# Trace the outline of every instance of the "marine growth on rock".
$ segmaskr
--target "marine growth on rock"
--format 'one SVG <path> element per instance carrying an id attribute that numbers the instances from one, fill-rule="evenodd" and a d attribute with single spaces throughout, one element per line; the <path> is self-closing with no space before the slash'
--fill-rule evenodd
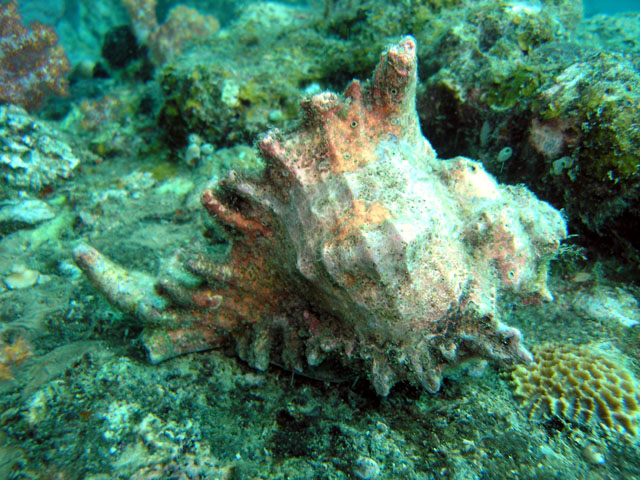
<path id="1" fill-rule="evenodd" d="M 127 271 L 85 244 L 74 250 L 75 261 L 111 302 L 145 322 L 144 343 L 153 362 L 231 343 L 243 360 L 263 371 L 271 362 L 302 373 L 321 365 L 346 367 L 369 378 L 379 395 L 387 395 L 394 384 L 404 380 L 435 393 L 447 371 L 475 358 L 507 362 L 530 362 L 533 358 L 523 345 L 519 331 L 504 324 L 497 300 L 502 295 L 551 300 L 546 284 L 547 268 L 567 230 L 561 215 L 522 186 L 499 185 L 478 162 L 462 157 L 442 161 L 421 133 L 415 107 L 417 75 L 415 39 L 407 37 L 383 52 L 372 79 L 363 85 L 355 79 L 342 95 L 324 92 L 302 101 L 304 116 L 295 131 L 272 130 L 262 137 L 258 146 L 266 166 L 262 175 L 247 177 L 234 173 L 201 196 L 204 206 L 229 234 L 231 245 L 226 262 L 217 262 L 204 252 L 179 252 L 171 266 L 157 278 Z"/>
<path id="2" fill-rule="evenodd" d="M 37 191 L 60 180 L 69 178 L 80 161 L 71 147 L 60 133 L 43 122 L 37 120 L 20 107 L 16 105 L 0 105 L 0 182 L 17 189 L 23 189 Z M 1 199 L 7 193 L 3 191 L 0 195 Z"/>

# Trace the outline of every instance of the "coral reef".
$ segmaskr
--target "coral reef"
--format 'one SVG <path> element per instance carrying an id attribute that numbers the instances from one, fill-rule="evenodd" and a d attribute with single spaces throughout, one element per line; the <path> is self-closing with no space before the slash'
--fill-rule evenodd
<path id="1" fill-rule="evenodd" d="M 18 0 L 18 7 L 25 22 L 40 22 L 53 26 L 72 66 L 76 66 L 84 62 L 93 63 L 100 58 L 100 47 L 106 32 L 117 26 L 127 25 L 128 16 L 121 0 L 102 0 L 98 2 L 87 2 L 60 0 Z"/>
<path id="2" fill-rule="evenodd" d="M 36 22 L 30 24 L 28 29 L 22 22 L 15 0 L 12 0 L 0 6 L 0 43 L 2 47 L 2 53 L 0 57 L 0 101 L 20 105 L 29 110 L 36 110 L 49 95 L 65 95 L 67 91 L 67 82 L 65 75 L 70 67 L 63 48 L 58 43 L 58 39 L 52 28 Z"/>
<path id="3" fill-rule="evenodd" d="M 628 13 L 613 15 L 597 15 L 586 18 L 580 25 L 580 29 L 576 31 L 574 37 L 575 41 L 583 45 L 587 45 L 593 48 L 604 49 L 612 51 L 631 53 L 630 59 L 634 60 L 637 66 L 638 58 L 637 56 L 640 52 L 640 42 L 638 39 L 638 27 L 640 20 L 640 13 L 636 12 L 626 12 Z"/>
<path id="4" fill-rule="evenodd" d="M 73 250 L 76 262 L 115 305 L 140 317 L 148 326 L 144 341 L 153 362 L 234 341 L 240 357 L 262 370 L 272 361 L 298 372 L 318 366 L 328 357 L 367 374 L 378 393 L 385 396 L 396 382 L 406 380 L 435 393 L 445 372 L 475 357 L 508 362 L 531 361 L 530 353 L 521 345 L 520 332 L 503 324 L 495 299 L 503 294 L 551 299 L 546 284 L 547 266 L 567 232 L 560 214 L 522 187 L 499 186 L 475 161 L 460 157 L 446 161 L 437 159 L 427 140 L 421 135 L 415 108 L 417 64 L 415 41 L 409 36 L 383 53 L 369 85 L 354 81 L 346 88 L 344 99 L 327 91 L 303 101 L 304 116 L 299 129 L 287 134 L 271 130 L 258 144 L 266 165 L 264 173 L 248 179 L 234 174 L 201 196 L 206 209 L 224 226 L 233 241 L 227 263 L 219 263 L 203 254 L 182 252 L 161 281 L 127 272 L 84 244 Z M 176 265 L 188 270 L 180 274 Z"/>
<path id="5" fill-rule="evenodd" d="M 431 2 L 404 1 L 401 8 L 390 8 L 388 3 L 378 0 L 361 0 L 349 2 L 326 2 L 324 13 L 292 3 L 260 1 L 244 4 L 235 18 L 214 37 L 194 45 L 185 54 L 167 62 L 159 75 L 165 98 L 159 122 L 167 133 L 167 141 L 174 147 L 186 147 L 189 133 L 197 133 L 205 140 L 219 147 L 232 146 L 240 142 L 251 143 L 257 134 L 273 126 L 282 127 L 299 117 L 299 97 L 327 88 L 340 89 L 353 78 L 366 78 L 377 63 L 379 54 L 390 42 L 409 32 L 418 32 L 427 20 L 436 16 L 435 12 L 446 5 L 455 6 L 460 0 Z"/>
<path id="6" fill-rule="evenodd" d="M 639 166 L 640 131 L 637 127 L 640 82 L 635 41 L 639 33 L 634 16 L 595 18 L 580 24 L 580 2 L 544 2 L 502 2 L 497 9 L 494 2 L 465 2 L 461 8 L 446 10 L 423 26 L 416 36 L 423 44 L 424 69 L 431 72 L 418 96 L 419 112 L 425 134 L 437 150 L 445 155 L 462 154 L 477 158 L 501 180 L 514 183 L 524 182 L 540 197 L 566 212 L 576 231 L 586 236 L 593 245 L 610 244 L 613 237 L 619 246 L 633 246 L 626 255 L 638 262 L 640 249 L 635 233 L 640 223 L 640 177 L 637 173 Z M 516 161 L 500 161 L 499 152 L 506 147 L 512 148 Z"/>
<path id="7" fill-rule="evenodd" d="M 604 233 L 613 230 L 620 236 L 629 238 L 638 246 L 633 233 L 640 223 L 640 177 L 637 172 L 640 167 L 640 130 L 637 126 L 637 119 L 640 108 L 640 98 L 636 93 L 640 87 L 640 74 L 630 61 L 620 53 L 602 52 L 596 60 L 593 56 L 580 58 L 556 73 L 553 79 L 538 90 L 535 101 L 536 119 L 532 120 L 530 139 L 539 132 L 548 140 L 540 146 L 532 142 L 537 154 L 543 157 L 547 165 L 554 167 L 559 160 L 565 160 L 561 168 L 549 168 L 548 185 L 563 196 L 562 201 L 571 217 L 578 219 L 592 231 Z M 553 145 L 552 135 L 558 139 L 559 147 L 548 150 L 547 145 Z"/>
<path id="8" fill-rule="evenodd" d="M 638 422 L 640 418 L 640 384 L 620 360 L 620 356 L 591 345 L 565 345 L 546 344 L 531 348 L 537 361 L 529 365 L 518 365 L 511 374 L 515 389 L 513 394 L 529 409 L 531 418 L 550 419 L 553 415 L 587 426 L 599 425 L 607 431 L 628 434 L 634 437 L 638 432 Z"/>
<path id="9" fill-rule="evenodd" d="M 241 16 L 216 36 L 215 40 L 195 45 L 182 55 L 167 62 L 159 73 L 159 80 L 164 96 L 164 101 L 159 118 L 160 125 L 166 132 L 167 141 L 174 147 L 186 147 L 188 134 L 195 133 L 216 147 L 226 147 L 244 143 L 251 144 L 257 135 L 273 125 L 280 125 L 299 116 L 300 86 L 306 86 L 322 77 L 322 62 L 315 61 L 330 47 L 339 42 L 324 38 L 308 28 L 309 19 L 305 17 L 303 9 L 285 5 L 260 2 L 243 7 Z M 251 60 L 260 57 L 260 63 Z"/>
<path id="10" fill-rule="evenodd" d="M 199 38 L 204 38 L 217 32 L 220 26 L 216 18 L 210 15 L 202 15 L 195 9 L 182 5 L 178 5 L 171 9 L 165 22 L 159 25 L 156 15 L 157 0 L 123 0 L 123 3 L 129 14 L 134 31 L 140 43 L 145 44 L 149 47 L 151 59 L 157 65 L 162 65 L 170 58 L 180 53 L 189 41 Z"/>
<path id="11" fill-rule="evenodd" d="M 326 2 L 324 13 L 311 8 L 279 2 L 259 1 L 242 5 L 237 17 L 214 37 L 194 45 L 183 55 L 167 62 L 159 75 L 165 98 L 160 121 L 172 146 L 185 147 L 188 134 L 196 133 L 218 147 L 231 146 L 240 142 L 251 143 L 257 134 L 273 126 L 280 127 L 299 117 L 299 98 L 304 94 L 315 93 L 323 88 L 340 89 L 353 78 L 366 78 L 377 63 L 379 52 L 390 42 L 409 32 L 418 32 L 429 19 L 436 19 L 437 11 L 447 6 L 453 7 L 463 2 L 458 0 L 431 2 L 404 1 L 401 8 L 390 8 L 388 3 L 378 0 L 361 0 L 349 2 Z"/>
<path id="12" fill-rule="evenodd" d="M 28 189 L 36 191 L 61 179 L 68 178 L 80 162 L 68 143 L 62 140 L 61 134 L 48 126 L 43 122 L 34 120 L 25 110 L 15 105 L 0 106 L 0 177 L 7 184 L 15 188 Z"/>

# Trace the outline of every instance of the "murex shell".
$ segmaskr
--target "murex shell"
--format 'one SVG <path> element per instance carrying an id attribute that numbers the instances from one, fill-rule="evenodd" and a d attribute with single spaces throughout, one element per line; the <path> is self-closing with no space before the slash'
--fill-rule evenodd
<path id="1" fill-rule="evenodd" d="M 232 244 L 226 263 L 216 263 L 204 253 L 178 254 L 180 269 L 168 269 L 160 280 L 127 272 L 87 245 L 78 246 L 73 253 L 78 264 L 113 303 L 141 318 L 147 326 L 143 339 L 153 362 L 235 341 L 238 356 L 262 371 L 272 362 L 302 373 L 324 362 L 368 375 L 377 393 L 385 396 L 398 380 L 420 385 L 430 392 L 438 391 L 443 374 L 471 358 L 524 363 L 533 359 L 521 343 L 520 331 L 502 324 L 496 298 L 503 295 L 552 299 L 546 285 L 547 266 L 567 232 L 561 215 L 522 186 L 499 185 L 477 162 L 461 157 L 441 161 L 421 133 L 415 107 L 416 76 L 416 43 L 410 36 L 383 52 L 372 80 L 363 86 L 355 79 L 341 96 L 326 91 L 301 102 L 305 114 L 298 128 L 291 132 L 269 131 L 258 143 L 266 168 L 259 178 L 244 178 L 234 173 L 201 196 L 205 207 L 229 233 Z"/>

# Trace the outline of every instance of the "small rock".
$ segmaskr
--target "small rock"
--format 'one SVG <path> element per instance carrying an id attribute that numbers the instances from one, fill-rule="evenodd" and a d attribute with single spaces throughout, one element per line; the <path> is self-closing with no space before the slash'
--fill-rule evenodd
<path id="1" fill-rule="evenodd" d="M 606 463 L 606 460 L 604 455 L 601 451 L 597 446 L 593 444 L 589 444 L 583 451 L 584 458 L 589 464 L 594 465 L 602 465 Z"/>
<path id="2" fill-rule="evenodd" d="M 200 160 L 201 154 L 201 149 L 199 145 L 193 143 L 188 146 L 185 152 L 184 159 L 185 163 L 189 166 L 193 166 L 197 165 L 198 161 Z"/>
<path id="3" fill-rule="evenodd" d="M 50 220 L 56 215 L 53 209 L 44 201 L 37 199 L 23 199 L 21 200 L 11 200 L 4 203 L 0 208 L 0 223 L 8 222 L 25 224 L 30 225 L 36 225 L 45 221 Z"/>
<path id="4" fill-rule="evenodd" d="M 11 273 L 3 278 L 4 283 L 8 289 L 12 290 L 28 288 L 33 286 L 38 282 L 40 275 L 37 271 L 28 269 L 23 265 L 17 265 L 12 268 Z"/>
<path id="5" fill-rule="evenodd" d="M 582 314 L 595 320 L 603 322 L 618 322 L 627 327 L 633 327 L 640 324 L 640 304 L 636 299 L 633 293 L 625 288 L 615 287 L 615 288 L 603 285 L 597 285 L 592 288 L 588 288 L 577 292 L 572 301 L 572 306 Z"/>
<path id="6" fill-rule="evenodd" d="M 186 195 L 194 189 L 195 187 L 194 183 L 188 179 L 177 177 L 166 181 L 159 186 L 156 193 L 160 195 L 173 194 L 178 196 L 182 196 Z"/>
<path id="7" fill-rule="evenodd" d="M 376 461 L 368 457 L 364 456 L 360 456 L 355 463 L 353 471 L 355 477 L 362 480 L 371 480 L 377 478 L 380 474 L 380 468 Z"/>
<path id="8" fill-rule="evenodd" d="M 62 261 L 58 265 L 58 272 L 62 275 L 74 279 L 78 279 L 82 277 L 82 272 L 72 261 L 67 259 Z"/>
<path id="9" fill-rule="evenodd" d="M 60 179 L 66 179 L 70 177 L 73 171 L 79 164 L 79 159 L 74 152 L 63 134 L 53 129 L 46 124 L 29 115 L 23 108 L 13 105 L 1 105 L 0 110 L 0 182 L 22 189 L 28 189 L 38 191 Z"/>
<path id="10" fill-rule="evenodd" d="M 282 111 L 280 110 L 274 110 L 269 113 L 269 120 L 272 122 L 276 123 L 280 123 L 284 120 L 284 115 Z"/>

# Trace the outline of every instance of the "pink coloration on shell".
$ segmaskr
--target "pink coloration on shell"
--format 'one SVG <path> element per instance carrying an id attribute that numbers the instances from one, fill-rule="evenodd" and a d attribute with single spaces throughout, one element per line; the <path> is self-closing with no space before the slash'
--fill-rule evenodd
<path id="1" fill-rule="evenodd" d="M 416 42 L 409 36 L 383 53 L 372 81 L 363 87 L 357 80 L 348 85 L 344 97 L 325 92 L 303 101 L 304 118 L 296 131 L 282 133 L 274 129 L 258 142 L 266 167 L 260 178 L 243 178 L 235 173 L 202 196 L 203 204 L 228 232 L 232 243 L 227 263 L 217 263 L 201 254 L 179 254 L 180 264 L 199 282 L 182 282 L 178 274 L 157 282 L 160 298 L 148 285 L 137 290 L 125 273 L 88 247 L 78 247 L 75 259 L 99 288 L 120 307 L 136 313 L 148 324 L 144 341 L 154 361 L 234 341 L 240 357 L 261 370 L 272 362 L 302 373 L 330 358 L 357 372 L 366 372 L 378 394 L 385 395 L 397 381 L 408 381 L 435 393 L 445 372 L 475 358 L 509 362 L 530 362 L 533 358 L 522 345 L 520 331 L 502 324 L 496 298 L 501 295 L 551 298 L 546 286 L 547 266 L 567 232 L 560 214 L 523 187 L 500 186 L 478 163 L 462 157 L 441 161 L 421 133 L 415 108 L 416 70 Z M 129 291 L 125 294 L 112 286 L 116 271 Z"/>

